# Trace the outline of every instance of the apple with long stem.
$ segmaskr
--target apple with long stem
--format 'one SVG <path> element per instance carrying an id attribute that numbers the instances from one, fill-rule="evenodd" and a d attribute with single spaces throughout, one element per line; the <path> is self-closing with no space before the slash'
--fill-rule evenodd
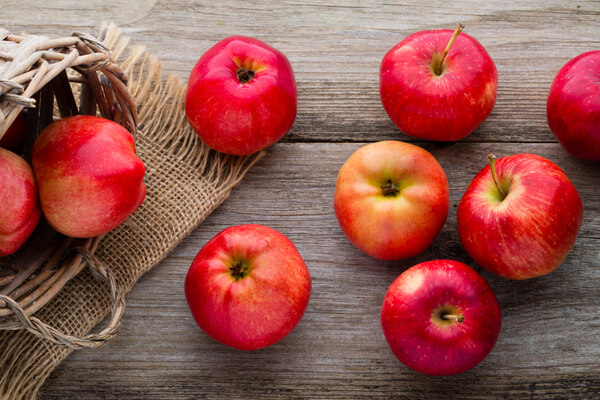
<path id="1" fill-rule="evenodd" d="M 188 121 L 206 145 L 220 152 L 236 155 L 249 155 L 275 143 L 290 129 L 296 117 L 297 103 L 296 84 L 291 64 L 284 54 L 272 47 L 256 39 L 242 36 L 233 36 L 222 40 L 203 54 L 190 73 L 185 102 L 185 110 Z"/>
<path id="2" fill-rule="evenodd" d="M 582 54 L 567 62 L 556 75 L 549 92 L 547 103 L 547 117 L 550 128 L 563 147 L 571 154 L 579 158 L 600 161 L 600 51 L 591 51 Z"/>
<path id="3" fill-rule="evenodd" d="M 403 132 L 411 136 L 427 140 L 442 141 L 457 141 L 471 134 L 490 114 L 495 104 L 498 84 L 498 76 L 495 64 L 483 46 L 477 40 L 462 32 L 463 25 L 459 25 L 455 31 L 447 30 L 435 30 L 423 31 L 411 34 L 391 49 L 383 58 L 380 69 L 380 93 L 383 106 L 395 125 Z"/>
<path id="4" fill-rule="evenodd" d="M 444 171 L 432 154 L 418 146 L 398 141 L 383 141 L 366 145 L 353 153 L 340 169 L 337 179 L 334 196 L 334 207 L 337 219 L 343 232 L 354 245 L 371 256 L 385 260 L 396 260 L 412 257 L 424 251 L 433 241 L 442 229 L 448 214 L 449 200 L 448 182 Z"/>
<path id="5" fill-rule="evenodd" d="M 501 311 L 493 291 L 482 277 L 468 266 L 457 261 L 447 260 L 434 260 L 415 265 L 404 272 L 391 284 L 384 297 L 381 313 L 381 323 L 384 335 L 392 351 L 400 361 L 410 368 L 428 375 L 449 375 L 464 372 L 479 364 L 492 350 L 498 338 L 501 326 Z"/>
<path id="6" fill-rule="evenodd" d="M 574 245 L 582 221 L 583 205 L 576 189 L 567 176 L 556 164 L 540 156 L 531 154 L 518 154 L 498 159 L 490 153 L 489 164 L 476 175 L 468 187 L 459 204 L 457 212 L 458 231 L 460 239 L 467 253 L 479 264 L 491 272 L 509 279 L 526 279 L 548 274 L 560 266 Z"/>

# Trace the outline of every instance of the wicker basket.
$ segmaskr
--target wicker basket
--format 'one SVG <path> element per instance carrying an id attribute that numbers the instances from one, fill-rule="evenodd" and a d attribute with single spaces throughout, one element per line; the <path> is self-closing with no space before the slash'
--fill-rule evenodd
<path id="1" fill-rule="evenodd" d="M 0 330 L 14 330 L 23 329 L 57 344 L 71 348 L 98 347 L 114 336 L 119 328 L 124 306 L 121 290 L 112 272 L 93 255 L 102 237 L 76 239 L 63 236 L 54 230 L 42 219 L 33 234 L 16 254 L 0 259 Z M 70 37 L 51 39 L 41 36 L 16 36 L 0 27 L 0 139 L 24 108 L 27 132 L 23 156 L 28 160 L 31 147 L 37 134 L 54 119 L 79 114 L 100 115 L 121 124 L 135 137 L 137 118 L 135 103 L 127 87 L 127 78 L 119 66 L 111 59 L 109 50 L 102 43 L 102 39 L 76 32 Z M 101 332 L 82 337 L 77 337 L 63 333 L 31 315 L 46 304 L 75 276 L 87 265 L 94 276 L 107 283 L 112 302 L 112 314 L 107 326 Z"/>

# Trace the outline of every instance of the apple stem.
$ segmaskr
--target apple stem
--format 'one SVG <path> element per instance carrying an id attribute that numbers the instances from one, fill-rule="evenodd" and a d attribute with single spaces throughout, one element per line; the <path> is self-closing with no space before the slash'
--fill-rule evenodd
<path id="1" fill-rule="evenodd" d="M 248 273 L 248 267 L 242 262 L 237 261 L 233 266 L 229 267 L 230 274 L 234 277 L 236 281 L 245 277 Z"/>
<path id="2" fill-rule="evenodd" d="M 247 70 L 243 68 L 239 68 L 237 72 L 237 77 L 239 82 L 243 84 L 245 84 L 249 82 L 253 79 L 254 75 L 254 71 L 250 70 Z"/>
<path id="3" fill-rule="evenodd" d="M 493 180 L 502 198 L 505 198 L 507 194 L 505 192 L 501 187 L 498 181 L 495 169 L 495 164 L 497 159 L 495 155 L 491 153 L 487 156 L 489 163 Z"/>
<path id="4" fill-rule="evenodd" d="M 453 34 L 444 51 L 440 60 L 435 69 L 435 74 L 439 76 L 442 72 L 443 64 L 452 45 L 455 40 L 459 35 L 461 33 L 465 26 L 461 23 L 460 22 Z"/>
<path id="5" fill-rule="evenodd" d="M 462 314 L 458 315 L 450 314 L 444 314 L 440 317 L 442 317 L 442 319 L 453 319 L 459 323 L 463 323 L 464 321 L 464 317 Z"/>
<path id="6" fill-rule="evenodd" d="M 386 184 L 386 186 L 382 187 L 382 189 L 384 196 L 395 196 L 398 192 L 398 188 L 393 184 L 391 180 L 388 180 Z"/>

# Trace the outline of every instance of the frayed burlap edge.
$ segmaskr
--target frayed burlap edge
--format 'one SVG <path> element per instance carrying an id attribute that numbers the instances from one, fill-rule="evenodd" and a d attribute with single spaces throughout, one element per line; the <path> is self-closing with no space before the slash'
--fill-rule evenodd
<path id="1" fill-rule="evenodd" d="M 162 259 L 221 203 L 227 198 L 231 190 L 263 153 L 245 157 L 234 157 L 216 153 L 205 146 L 186 121 L 184 110 L 185 84 L 176 76 L 170 75 L 166 81 L 161 81 L 161 62 L 140 47 L 129 47 L 128 41 L 114 25 L 102 25 L 100 36 L 129 77 L 129 88 L 138 106 L 139 116 L 139 128 L 136 143 L 137 152 L 146 165 L 147 198 L 138 211 L 123 224 L 104 238 L 96 254 L 114 272 L 124 291 L 128 292 L 139 278 Z M 0 399 L 29 399 L 37 397 L 40 388 L 50 374 L 71 351 L 49 343 L 24 331 L 0 332 Z M 111 308 L 106 288 L 85 270 L 68 283 L 56 297 L 35 315 L 60 330 L 76 335 L 84 335 L 103 319 Z"/>

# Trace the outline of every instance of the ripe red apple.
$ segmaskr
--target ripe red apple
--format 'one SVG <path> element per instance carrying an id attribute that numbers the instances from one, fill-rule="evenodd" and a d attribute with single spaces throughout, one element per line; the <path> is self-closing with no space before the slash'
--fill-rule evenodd
<path id="1" fill-rule="evenodd" d="M 136 156 L 134 144 L 131 134 L 120 125 L 112 121 L 94 116 L 81 115 L 58 120 L 45 128 L 35 142 L 32 151 L 32 164 L 37 181 L 42 210 L 48 222 L 53 228 L 67 236 L 85 238 L 104 234 L 118 226 L 138 208 L 144 199 L 146 191 L 143 182 L 145 168 L 141 160 Z"/>
<path id="2" fill-rule="evenodd" d="M 29 237 L 39 222 L 41 215 L 35 180 L 32 169 L 24 159 L 8 150 L 0 147 L 0 204 L 3 204 L 0 208 L 0 256 L 5 256 L 14 253 Z"/>
<path id="3" fill-rule="evenodd" d="M 384 334 L 392 351 L 399 360 L 410 368 L 428 375 L 449 375 L 464 372 L 479 364 L 490 352 L 496 343 L 501 327 L 501 311 L 493 291 L 481 276 L 465 264 L 450 260 L 434 260 L 415 265 L 404 272 L 391 284 L 384 298 L 381 314 L 381 322 Z"/>
<path id="4" fill-rule="evenodd" d="M 385 260 L 396 260 L 412 257 L 424 251 L 432 242 L 441 230 L 447 217 L 449 204 L 448 183 L 445 173 L 435 158 L 427 151 L 417 146 L 399 141 L 383 141 L 363 146 L 351 155 L 339 171 L 334 196 L 334 208 L 339 223 L 344 233 L 355 246 L 371 256 Z"/>
<path id="5" fill-rule="evenodd" d="M 456 31 L 446 30 L 435 30 L 423 31 L 411 34 L 391 49 L 383 58 L 380 69 L 380 94 L 384 108 L 396 126 L 407 135 L 423 139 L 438 141 L 457 141 L 471 134 L 490 114 L 495 104 L 498 80 L 495 64 L 482 45 L 468 34 L 459 34 L 462 29 L 462 24 Z"/>
<path id="6" fill-rule="evenodd" d="M 554 163 L 542 157 L 531 154 L 517 154 L 495 160 L 494 156 L 490 155 L 490 164 L 482 169 L 471 182 L 459 204 L 457 212 L 458 232 L 464 248 L 476 262 L 491 272 L 509 279 L 526 279 L 548 274 L 561 265 L 574 244 L 582 221 L 583 205 L 577 191 L 564 172 Z"/>
<path id="7" fill-rule="evenodd" d="M 579 158 L 600 161 L 600 51 L 591 51 L 582 54 L 571 60 L 560 69 L 551 86 L 547 104 L 547 117 L 550 128 L 563 147 L 571 154 Z"/>
<path id="8" fill-rule="evenodd" d="M 26 122 L 23 113 L 20 113 L 16 118 L 8 129 L 4 134 L 0 140 L 0 147 L 7 149 L 15 153 L 20 153 L 23 148 L 25 142 L 26 134 Z"/>
<path id="9" fill-rule="evenodd" d="M 296 117 L 297 101 L 296 85 L 291 64 L 281 52 L 254 38 L 239 36 L 232 36 L 221 41 L 204 53 L 192 70 L 189 79 L 185 103 L 186 116 L 191 125 L 208 146 L 220 152 L 237 155 L 246 155 L 254 153 L 277 142 L 291 127 Z"/>
<path id="10" fill-rule="evenodd" d="M 293 243 L 284 235 L 266 226 L 250 224 L 230 227 L 219 233 L 200 250 L 189 269 L 185 282 L 185 293 L 192 314 L 200 328 L 215 340 L 232 347 L 243 350 L 255 350 L 272 345 L 287 336 L 300 321 L 308 304 L 311 288 L 311 280 L 308 269 Z"/>

